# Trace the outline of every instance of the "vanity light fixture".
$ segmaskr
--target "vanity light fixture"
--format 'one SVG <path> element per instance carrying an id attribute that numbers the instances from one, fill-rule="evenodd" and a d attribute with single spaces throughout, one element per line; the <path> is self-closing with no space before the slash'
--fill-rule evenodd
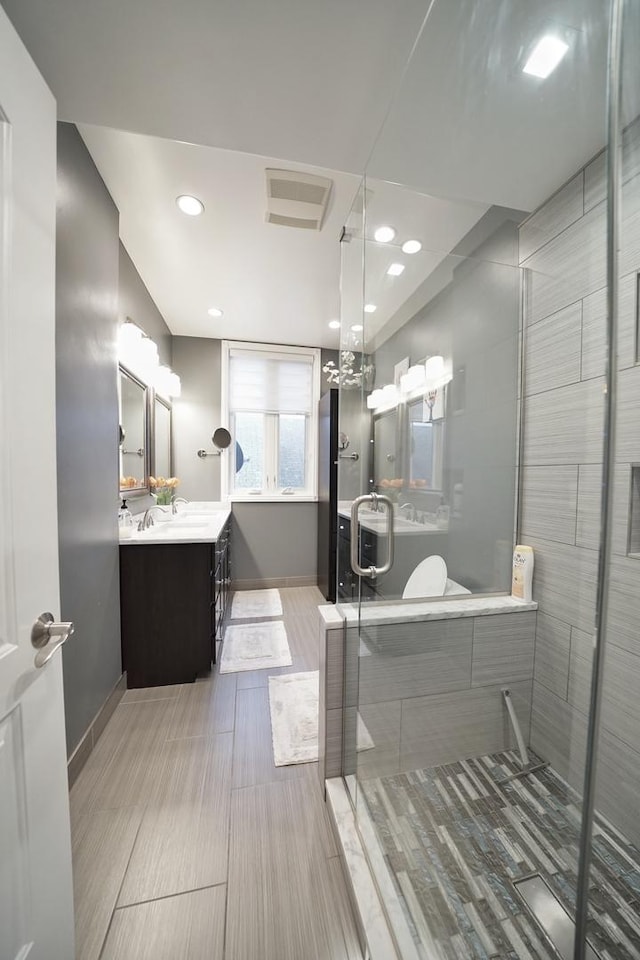
<path id="1" fill-rule="evenodd" d="M 400 388 L 403 394 L 409 394 L 416 390 L 423 388 L 426 382 L 426 370 L 424 364 L 418 364 L 410 367 L 408 371 L 400 379 Z"/>
<path id="2" fill-rule="evenodd" d="M 167 365 L 160 365 L 157 345 L 128 317 L 120 326 L 118 337 L 118 359 L 121 364 L 163 396 L 168 398 L 180 396 L 181 388 L 180 378 Z"/>
<path id="3" fill-rule="evenodd" d="M 384 225 L 377 228 L 374 232 L 374 239 L 380 243 L 387 243 L 393 241 L 396 235 L 395 229 L 389 226 Z"/>
<path id="4" fill-rule="evenodd" d="M 215 307 L 210 307 L 207 311 L 208 315 L 214 318 L 222 318 L 224 314 L 223 310 L 219 308 Z"/>
<path id="5" fill-rule="evenodd" d="M 522 70 L 523 73 L 545 80 L 556 68 L 569 49 L 569 45 L 556 36 L 548 34 L 540 39 L 533 49 Z"/>
<path id="6" fill-rule="evenodd" d="M 364 306 L 364 312 L 370 314 L 374 313 L 378 307 L 374 304 L 370 303 Z"/>
<path id="7" fill-rule="evenodd" d="M 376 388 L 367 398 L 367 408 L 375 410 L 378 407 L 382 400 L 382 389 Z"/>
<path id="8" fill-rule="evenodd" d="M 445 373 L 444 358 L 440 355 L 434 355 L 429 357 L 425 364 L 425 375 L 426 379 L 430 384 L 434 382 L 439 381 L 443 378 Z"/>
<path id="9" fill-rule="evenodd" d="M 403 253 L 410 255 L 418 253 L 422 249 L 422 245 L 420 241 L 416 240 L 408 240 L 403 243 L 401 248 Z"/>
<path id="10" fill-rule="evenodd" d="M 404 264 L 399 263 L 395 262 L 390 265 L 387 271 L 387 275 L 394 277 L 400 276 L 404 271 L 405 267 Z"/>
<path id="11" fill-rule="evenodd" d="M 192 216 L 200 216 L 204 211 L 204 204 L 196 197 L 189 195 L 181 195 L 176 198 L 176 202 L 180 210 L 187 215 Z"/>
<path id="12" fill-rule="evenodd" d="M 181 382 L 179 376 L 172 371 L 167 365 L 162 365 L 158 367 L 154 377 L 153 385 L 156 392 L 167 398 L 179 397 L 181 392 Z"/>
<path id="13" fill-rule="evenodd" d="M 341 324 L 340 320 L 335 319 L 330 321 L 328 325 L 330 329 L 334 329 L 335 330 L 340 329 L 341 325 Z"/>

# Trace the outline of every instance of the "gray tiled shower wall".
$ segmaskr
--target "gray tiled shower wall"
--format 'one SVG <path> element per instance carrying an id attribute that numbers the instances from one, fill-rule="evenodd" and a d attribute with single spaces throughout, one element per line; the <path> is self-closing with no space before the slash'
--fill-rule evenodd
<path id="1" fill-rule="evenodd" d="M 355 625 L 344 629 L 320 627 L 320 723 L 321 779 L 340 775 L 343 727 L 346 745 L 354 744 L 357 711 L 375 746 L 357 753 L 357 772 L 360 777 L 384 776 L 510 748 L 516 745 L 503 705 L 501 689 L 509 686 L 525 738 L 529 736 L 536 611 L 363 625 L 359 636 Z M 345 756 L 345 772 L 355 772 L 356 756 Z"/>
<path id="2" fill-rule="evenodd" d="M 525 319 L 524 448 L 519 542 L 531 544 L 535 551 L 534 597 L 538 603 L 530 746 L 580 790 L 583 783 L 600 522 L 606 295 L 606 257 L 604 157 L 600 154 L 523 224 L 520 231 L 521 266 L 525 268 Z M 632 464 L 640 462 L 640 367 L 636 362 L 637 273 L 640 269 L 640 128 L 637 121 L 624 135 L 620 285 L 619 382 L 614 493 L 612 590 L 608 626 L 597 803 L 599 810 L 636 843 L 640 843 L 638 800 L 640 789 L 640 560 L 627 555 Z"/>

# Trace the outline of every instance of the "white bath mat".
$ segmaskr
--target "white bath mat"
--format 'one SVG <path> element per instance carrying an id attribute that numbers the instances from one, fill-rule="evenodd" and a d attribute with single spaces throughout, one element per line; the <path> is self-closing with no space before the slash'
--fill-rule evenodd
<path id="1" fill-rule="evenodd" d="M 268 678 L 273 749 L 275 766 L 279 766 L 317 761 L 318 755 L 319 675 L 318 670 L 301 673 L 280 675 Z M 358 750 L 372 749 L 375 745 L 366 727 L 358 714 Z"/>
<path id="2" fill-rule="evenodd" d="M 283 621 L 267 621 L 258 623 L 242 624 L 231 624 L 226 629 L 220 668 L 220 674 L 252 670 L 267 669 L 275 667 L 292 665 L 292 658 Z"/>
<path id="3" fill-rule="evenodd" d="M 282 616 L 283 611 L 280 595 L 278 589 L 262 589 L 258 590 L 237 591 L 234 595 L 232 605 L 231 620 Z"/>

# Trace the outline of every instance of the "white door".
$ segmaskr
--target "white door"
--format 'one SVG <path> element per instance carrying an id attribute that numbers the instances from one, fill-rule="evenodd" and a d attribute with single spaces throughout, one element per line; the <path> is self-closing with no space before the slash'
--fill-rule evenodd
<path id="1" fill-rule="evenodd" d="M 0 628 L 0 960 L 73 960 L 73 911 L 61 654 L 56 650 L 46 664 L 37 669 L 31 638 L 32 623 L 41 613 L 50 612 L 59 620 L 55 423 L 55 343 L 54 314 L 56 162 L 55 101 L 0 6 Z"/>

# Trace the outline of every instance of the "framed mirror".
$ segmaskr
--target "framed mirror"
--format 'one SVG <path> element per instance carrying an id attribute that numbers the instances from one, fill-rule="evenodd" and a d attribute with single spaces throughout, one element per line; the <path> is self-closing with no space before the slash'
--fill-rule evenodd
<path id="1" fill-rule="evenodd" d="M 156 394 L 154 401 L 154 443 L 153 476 L 167 478 L 171 476 L 171 406 Z"/>
<path id="2" fill-rule="evenodd" d="M 403 480 L 399 472 L 401 468 L 398 446 L 398 413 L 396 408 L 374 416 L 373 421 L 373 483 L 376 490 L 383 493 L 393 489 L 400 489 L 403 485 Z"/>
<path id="3" fill-rule="evenodd" d="M 124 368 L 119 367 L 119 463 L 120 481 L 119 488 L 121 493 L 143 492 L 148 490 L 149 463 L 147 402 L 147 388 L 145 384 Z"/>

